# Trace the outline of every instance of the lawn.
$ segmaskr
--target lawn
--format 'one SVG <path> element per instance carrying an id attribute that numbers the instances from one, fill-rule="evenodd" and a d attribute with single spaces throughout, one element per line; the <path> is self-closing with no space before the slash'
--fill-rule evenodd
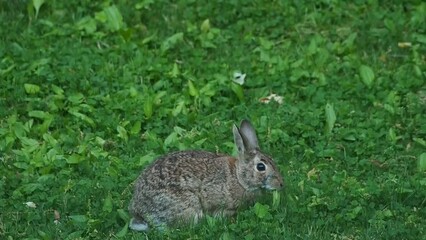
<path id="1" fill-rule="evenodd" d="M 419 0 L 386 2 L 374 0 L 267 1 L 123 0 L 114 1 L 0 0 L 0 239 L 253 239 L 426 239 L 426 2 Z M 242 208 L 235 217 L 222 219 L 207 217 L 200 224 L 161 231 L 137 233 L 128 229 L 129 215 L 127 209 L 132 193 L 133 183 L 142 169 L 160 155 L 181 149 L 200 149 L 235 154 L 231 126 L 249 118 L 257 131 L 261 148 L 275 159 L 287 185 L 283 191 L 265 194 L 255 205 Z M 267 98 L 276 93 L 279 98 Z"/>

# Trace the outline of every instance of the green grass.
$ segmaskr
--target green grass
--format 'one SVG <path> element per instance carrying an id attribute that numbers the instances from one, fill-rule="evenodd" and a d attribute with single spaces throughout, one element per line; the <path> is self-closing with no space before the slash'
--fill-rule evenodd
<path id="1" fill-rule="evenodd" d="M 351 1 L 223 1 L 219 4 L 212 1 L 121 0 L 117 1 L 0 1 L 0 239 L 104 239 L 121 237 L 125 239 L 426 239 L 426 4 L 421 0 L 409 2 L 364 0 Z M 241 210 L 235 218 L 221 219 L 206 218 L 201 224 L 163 232 L 135 233 L 127 229 L 128 217 L 127 208 L 132 192 L 132 184 L 142 169 L 157 156 L 177 149 L 202 149 L 233 153 L 231 125 L 244 118 L 249 118 L 257 129 L 261 147 L 274 157 L 286 180 L 286 189 L 274 197 L 267 195 L 255 205 Z M 260 103 L 260 99 L 273 93 L 283 96 L 283 103 Z M 239 85 L 232 81 L 233 72 L 247 73 L 245 84 Z M 26 202 L 35 202 L 36 208 L 27 207 Z"/>

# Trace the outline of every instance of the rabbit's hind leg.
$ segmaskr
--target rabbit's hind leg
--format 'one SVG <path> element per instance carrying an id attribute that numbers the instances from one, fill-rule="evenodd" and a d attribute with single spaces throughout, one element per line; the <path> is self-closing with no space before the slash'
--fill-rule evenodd
<path id="1" fill-rule="evenodd" d="M 183 210 L 180 214 L 177 215 L 177 219 L 183 220 L 185 222 L 193 223 L 195 224 L 199 222 L 204 216 L 204 214 L 201 208 L 202 207 L 190 207 L 192 208 L 187 208 Z"/>
<path id="2" fill-rule="evenodd" d="M 188 223 L 197 223 L 204 215 L 203 208 L 198 197 L 191 192 L 181 192 L 178 195 L 170 196 L 173 200 L 173 204 L 167 209 L 166 214 L 169 218 L 169 223 L 177 223 L 181 222 Z"/>

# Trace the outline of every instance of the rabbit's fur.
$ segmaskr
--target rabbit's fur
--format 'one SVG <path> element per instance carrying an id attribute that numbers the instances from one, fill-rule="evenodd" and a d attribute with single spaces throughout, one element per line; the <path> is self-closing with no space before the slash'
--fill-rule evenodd
<path id="1" fill-rule="evenodd" d="M 180 222 L 195 222 L 206 214 L 225 216 L 234 214 L 239 205 L 244 202 L 253 202 L 260 189 L 277 190 L 283 187 L 283 179 L 277 167 L 271 158 L 260 152 L 255 131 L 249 121 L 243 120 L 239 128 L 234 125 L 233 129 L 234 141 L 238 150 L 238 158 L 204 151 L 182 151 L 169 154 L 159 158 L 150 166 L 145 169 L 138 178 L 135 184 L 134 194 L 129 207 L 130 212 L 133 217 L 130 224 L 130 228 L 137 231 L 144 231 L 148 229 L 148 224 L 160 228 Z"/>

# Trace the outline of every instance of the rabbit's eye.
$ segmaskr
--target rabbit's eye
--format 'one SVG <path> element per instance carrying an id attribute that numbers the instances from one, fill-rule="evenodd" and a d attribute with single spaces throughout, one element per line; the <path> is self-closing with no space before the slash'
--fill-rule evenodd
<path id="1" fill-rule="evenodd" d="M 258 163 L 256 167 L 257 170 L 260 171 L 265 171 L 266 169 L 266 168 L 265 164 L 262 163 Z"/>

